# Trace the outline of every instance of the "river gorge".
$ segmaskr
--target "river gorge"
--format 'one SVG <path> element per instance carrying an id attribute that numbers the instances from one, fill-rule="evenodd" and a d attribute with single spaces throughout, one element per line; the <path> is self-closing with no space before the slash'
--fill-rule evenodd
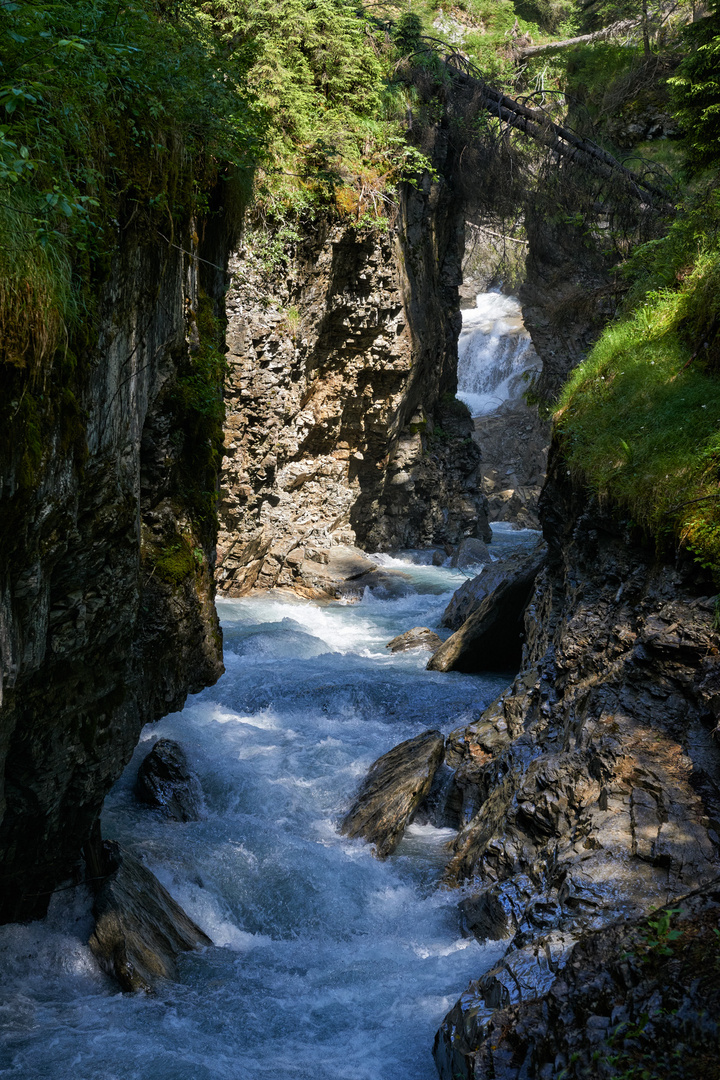
<path id="1" fill-rule="evenodd" d="M 491 98 L 503 124 L 538 124 L 537 110 L 499 94 L 460 66 L 440 88 L 419 68 L 405 121 L 408 139 L 423 108 L 422 167 L 398 181 L 383 220 L 362 217 L 363 175 L 357 205 L 298 214 L 290 228 L 242 207 L 243 228 L 232 225 L 227 181 L 217 174 L 201 208 L 169 237 L 127 214 L 95 284 L 93 321 L 81 344 L 43 372 L 5 365 L 8 435 L 0 447 L 0 767 L 0 1075 L 25 1080 L 285 1080 L 634 1080 L 654 1053 L 667 1080 L 681 1076 L 686 1051 L 702 1063 L 697 1080 L 716 1080 L 720 818 L 720 657 L 716 566 L 664 523 L 656 535 L 570 459 L 583 431 L 565 434 L 559 391 L 619 309 L 619 226 L 594 188 L 585 189 L 593 230 L 569 213 L 552 185 L 590 161 L 631 187 L 638 243 L 652 234 L 653 186 L 556 123 L 534 131 L 557 175 L 550 179 L 532 157 L 534 194 L 509 157 L 477 141 L 478 115 Z M 613 444 L 613 470 L 632 466 L 645 424 Z M 468 238 L 479 233 L 522 247 L 513 261 L 486 241 L 472 255 Z M 604 396 L 620 371 L 598 377 L 587 396 Z M 720 424 L 720 399 L 707 398 L 703 423 Z M 497 234 L 511 209 L 522 236 Z M 697 353 L 663 382 L 671 390 Z"/>

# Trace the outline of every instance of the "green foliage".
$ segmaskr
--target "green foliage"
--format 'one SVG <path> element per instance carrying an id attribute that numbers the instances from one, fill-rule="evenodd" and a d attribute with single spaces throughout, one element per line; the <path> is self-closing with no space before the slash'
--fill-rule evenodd
<path id="1" fill-rule="evenodd" d="M 171 586 L 176 587 L 189 576 L 194 573 L 196 564 L 194 557 L 194 552 L 183 538 L 179 537 L 165 547 L 154 553 L 152 560 L 154 564 L 154 573 L 163 581 Z"/>
<path id="2" fill-rule="evenodd" d="M 237 64 L 220 71 L 218 45 L 198 19 L 191 3 L 177 3 L 167 15 L 150 0 L 88 0 L 39 3 L 29 0 L 9 0 L 0 5 L 0 240 L 3 283 L 0 293 L 0 358 L 18 365 L 35 367 L 49 355 L 76 318 L 86 318 L 87 283 L 102 276 L 103 261 L 130 220 L 146 225 L 161 223 L 165 234 L 206 206 L 206 193 L 217 179 L 219 168 L 231 169 L 247 189 L 262 125 L 242 81 L 244 73 Z"/>
<path id="3" fill-rule="evenodd" d="M 672 943 L 681 938 L 682 932 L 676 928 L 672 928 L 673 917 L 682 913 L 680 908 L 661 910 L 654 919 L 648 919 L 646 931 L 642 938 L 643 944 L 649 953 L 658 956 L 668 956 L 673 955 Z"/>
<path id="4" fill-rule="evenodd" d="M 225 415 L 222 390 L 227 361 L 222 351 L 223 328 L 214 313 L 212 301 L 201 295 L 197 320 L 199 343 L 191 352 L 171 393 L 171 404 L 180 452 L 177 487 L 186 505 L 191 509 L 195 522 L 214 544 L 217 526 L 215 511 L 217 499 L 217 478 L 223 452 L 223 424 Z"/>
<path id="5" fill-rule="evenodd" d="M 704 195 L 693 210 L 674 224 L 666 237 L 637 249 L 628 271 L 636 276 L 624 318 L 608 327 L 584 363 L 573 372 L 563 392 L 556 421 L 562 440 L 568 470 L 598 494 L 626 511 L 662 545 L 672 540 L 684 543 L 701 565 L 720 573 L 720 341 L 720 190 Z"/>
<path id="6" fill-rule="evenodd" d="M 675 76 L 670 79 L 677 115 L 684 129 L 691 159 L 697 166 L 707 166 L 720 162 L 720 6 L 715 2 L 713 14 L 688 27 L 686 37 L 691 50 L 681 64 Z"/>
<path id="7" fill-rule="evenodd" d="M 360 6 L 340 0 L 282 0 L 225 0 L 200 5 L 203 16 L 218 35 L 226 58 L 248 63 L 247 84 L 257 98 L 267 122 L 268 157 L 259 173 L 257 195 L 262 206 L 275 213 L 291 205 L 298 211 L 312 204 L 342 182 L 341 169 L 353 170 L 382 139 L 387 125 L 377 122 L 386 110 L 384 76 L 387 71 L 380 54 L 390 54 L 383 35 L 366 19 Z"/>

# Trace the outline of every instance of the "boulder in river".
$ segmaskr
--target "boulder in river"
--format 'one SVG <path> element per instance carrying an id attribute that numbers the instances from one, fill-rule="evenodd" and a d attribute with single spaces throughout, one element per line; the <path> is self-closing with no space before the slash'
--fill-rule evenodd
<path id="1" fill-rule="evenodd" d="M 516 552 L 506 558 L 493 563 L 488 560 L 481 573 L 464 583 L 455 592 L 442 617 L 442 625 L 453 630 L 458 630 L 469 616 L 478 608 L 483 601 L 501 582 L 509 577 L 522 572 L 525 567 L 535 565 L 538 571 L 546 558 L 547 546 L 543 540 L 539 540 L 530 550 Z"/>
<path id="2" fill-rule="evenodd" d="M 173 740 L 161 738 L 154 745 L 141 764 L 135 786 L 135 794 L 139 801 L 161 810 L 170 818 L 183 822 L 200 820 L 204 809 L 202 790 L 199 779 L 188 765 L 186 756 L 181 746 Z"/>
<path id="3" fill-rule="evenodd" d="M 487 544 L 481 539 L 470 537 L 461 541 L 451 559 L 451 567 L 460 569 L 481 564 L 486 564 L 490 562 L 490 553 Z"/>
<path id="4" fill-rule="evenodd" d="M 521 660 L 525 610 L 544 557 L 539 550 L 536 555 L 511 564 L 495 587 L 465 620 L 459 629 L 438 648 L 427 664 L 429 670 L 474 672 L 484 670 L 501 670 L 518 666 Z"/>
<path id="5" fill-rule="evenodd" d="M 380 566 L 359 549 L 348 545 L 336 545 L 321 547 L 309 544 L 297 546 L 287 557 L 285 569 L 276 580 L 277 586 L 290 587 L 299 595 L 311 599 L 334 599 L 361 600 L 366 587 L 382 596 L 405 595 L 409 588 L 407 575 L 400 571 Z"/>
<path id="6" fill-rule="evenodd" d="M 97 893 L 94 906 L 95 928 L 89 940 L 91 950 L 105 971 L 117 979 L 123 990 L 153 992 L 159 979 L 176 977 L 175 959 L 180 952 L 212 944 L 210 938 L 191 920 L 150 871 L 135 858 L 114 843 L 105 843 L 104 850 L 111 871 Z"/>
<path id="7" fill-rule="evenodd" d="M 378 759 L 371 767 L 357 797 L 341 825 L 342 833 L 352 838 L 361 837 L 375 845 L 375 854 L 384 859 L 394 851 L 401 839 L 406 825 L 430 790 L 433 778 L 444 757 L 444 736 L 438 731 L 430 730 L 400 744 Z"/>
<path id="8" fill-rule="evenodd" d="M 415 627 L 390 640 L 386 646 L 391 652 L 408 651 L 414 649 L 436 650 L 442 643 L 442 639 L 433 631 L 425 627 Z"/>

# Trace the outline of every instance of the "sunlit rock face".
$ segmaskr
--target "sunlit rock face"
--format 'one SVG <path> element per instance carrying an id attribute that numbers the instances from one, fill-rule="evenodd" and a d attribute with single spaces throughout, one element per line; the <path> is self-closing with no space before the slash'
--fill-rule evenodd
<path id="1" fill-rule="evenodd" d="M 385 231 L 367 231 L 348 224 L 315 221 L 269 270 L 252 246 L 252 236 L 232 264 L 236 277 L 229 298 L 226 452 L 222 483 L 218 587 L 225 594 L 240 595 L 254 586 L 293 585 L 304 550 L 349 543 L 370 551 L 458 542 L 471 535 L 489 539 L 485 502 L 478 484 L 479 453 L 472 440 L 472 422 L 466 409 L 455 398 L 462 217 L 446 186 L 428 184 L 426 192 L 413 191 L 403 198 L 395 224 Z"/>
<path id="2" fill-rule="evenodd" d="M 181 251 L 139 245 L 136 239 L 116 259 L 100 301 L 99 336 L 87 355 L 78 359 L 74 394 L 83 423 L 69 446 L 59 421 L 42 432 L 42 458 L 32 488 L 17 488 L 17 461 L 5 459 L 0 484 L 0 519 L 3 523 L 3 563 L 0 575 L 0 647 L 2 659 L 2 695 L 0 727 L 0 920 L 26 919 L 44 913 L 53 887 L 75 867 L 107 792 L 131 754 L 143 724 L 183 705 L 187 694 L 215 681 L 222 670 L 220 632 L 214 605 L 212 534 L 197 526 L 176 481 L 185 435 L 177 423 L 172 394 L 180 365 L 186 362 L 198 293 L 196 264 Z M 185 546 L 188 553 L 171 575 L 158 569 L 158 556 Z M 50 378 L 45 392 L 59 394 Z"/>

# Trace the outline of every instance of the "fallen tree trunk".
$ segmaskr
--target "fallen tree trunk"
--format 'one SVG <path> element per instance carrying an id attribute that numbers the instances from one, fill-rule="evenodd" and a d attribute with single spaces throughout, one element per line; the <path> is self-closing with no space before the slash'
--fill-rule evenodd
<path id="1" fill-rule="evenodd" d="M 580 44 L 592 43 L 601 41 L 624 34 L 640 25 L 640 19 L 629 19 L 616 22 L 602 30 L 568 39 L 537 45 L 524 46 L 513 49 L 513 56 L 519 59 Z"/>

